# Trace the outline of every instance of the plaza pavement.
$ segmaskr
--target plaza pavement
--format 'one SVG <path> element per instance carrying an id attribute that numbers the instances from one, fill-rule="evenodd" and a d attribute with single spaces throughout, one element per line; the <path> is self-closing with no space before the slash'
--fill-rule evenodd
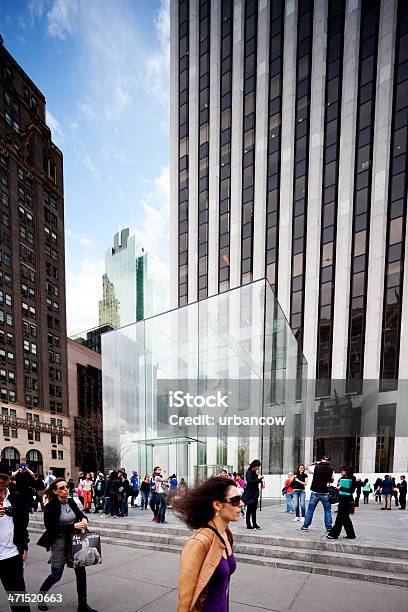
<path id="1" fill-rule="evenodd" d="M 405 612 L 408 608 L 408 589 L 322 576 L 293 571 L 240 564 L 231 581 L 230 612 L 261 612 L 265 610 L 279 612 L 349 612 L 354 609 L 360 612 Z M 179 556 L 172 553 L 158 552 L 105 544 L 103 548 L 103 564 L 88 569 L 88 599 L 90 604 L 101 612 L 171 612 L 176 611 Z M 28 592 L 35 592 L 51 567 L 47 564 L 48 553 L 33 543 L 26 565 L 26 583 Z M 67 567 L 61 581 L 51 592 L 63 594 L 64 607 L 50 604 L 49 610 L 73 612 L 77 609 L 74 571 Z M 3 590 L 0 595 L 0 612 L 8 610 L 5 595 Z"/>
<path id="2" fill-rule="evenodd" d="M 240 563 L 231 581 L 230 612 L 260 612 L 264 610 L 279 612 L 349 612 L 353 609 L 363 612 L 408 612 L 408 588 L 391 586 L 308 573 Z M 103 546 L 103 564 L 87 569 L 88 581 L 89 603 L 101 612 L 176 611 L 179 554 L 108 544 Z M 360 506 L 353 518 L 358 539 L 352 542 L 367 546 L 408 549 L 408 510 L 381 511 L 379 506 L 370 501 L 370 506 Z M 258 521 L 264 528 L 259 534 L 284 536 L 314 541 L 326 539 L 321 508 L 316 509 L 314 520 L 308 534 L 300 530 L 300 523 L 293 522 L 293 515 L 285 514 L 283 505 L 275 506 L 260 511 Z M 49 553 L 35 544 L 39 536 L 32 532 L 29 557 L 26 563 L 27 592 L 35 592 L 49 571 L 47 563 Z M 50 610 L 76 611 L 75 577 L 72 569 L 66 568 L 61 582 L 53 588 L 53 592 L 63 593 L 64 608 L 50 604 Z M 115 520 L 115 526 L 151 524 L 152 511 L 129 508 L 129 517 Z M 248 534 L 244 519 L 232 527 L 237 540 L 240 532 Z M 91 528 L 110 520 L 89 514 Z M 4 591 L 0 589 L 0 612 L 8 610 Z M 168 525 L 176 526 L 178 521 L 169 510 L 167 516 Z M 343 539 L 344 547 L 352 543 Z M 166 526 L 154 525 L 159 530 Z"/>

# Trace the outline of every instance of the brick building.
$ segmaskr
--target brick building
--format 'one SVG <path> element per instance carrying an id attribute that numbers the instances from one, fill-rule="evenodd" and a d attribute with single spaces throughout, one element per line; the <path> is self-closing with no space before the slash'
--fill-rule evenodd
<path id="1" fill-rule="evenodd" d="M 1 459 L 14 467 L 24 458 L 39 472 L 52 468 L 55 474 L 69 476 L 70 454 L 70 434 L 68 414 L 67 353 L 66 341 L 64 220 L 63 173 L 63 155 L 52 141 L 51 131 L 46 124 L 44 96 L 7 51 L 0 39 L 0 403 L 1 420 L 0 437 Z"/>

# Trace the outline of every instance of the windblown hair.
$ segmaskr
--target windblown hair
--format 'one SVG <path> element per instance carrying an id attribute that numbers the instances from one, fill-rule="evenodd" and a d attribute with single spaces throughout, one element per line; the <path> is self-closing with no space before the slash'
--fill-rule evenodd
<path id="1" fill-rule="evenodd" d="M 59 477 L 53 481 L 45 491 L 44 494 L 48 501 L 49 502 L 54 500 L 58 498 L 57 493 L 57 485 L 61 482 L 67 482 L 65 478 Z"/>
<path id="2" fill-rule="evenodd" d="M 213 503 L 215 501 L 223 502 L 227 496 L 227 492 L 230 487 L 235 485 L 233 481 L 224 477 L 212 477 L 193 489 L 189 489 L 185 496 L 173 502 L 173 508 L 175 512 L 184 523 L 192 529 L 198 529 L 207 526 L 209 522 L 214 518 L 215 514 Z"/>

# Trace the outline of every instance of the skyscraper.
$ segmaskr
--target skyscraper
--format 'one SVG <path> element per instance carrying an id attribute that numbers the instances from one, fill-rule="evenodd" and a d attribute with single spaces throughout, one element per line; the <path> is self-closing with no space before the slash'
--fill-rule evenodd
<path id="1" fill-rule="evenodd" d="M 99 303 L 99 325 L 110 325 L 115 328 L 130 324 L 152 315 L 153 287 L 153 282 L 148 273 L 148 266 L 149 256 L 136 241 L 135 236 L 131 234 L 128 227 L 115 234 L 113 247 L 108 249 L 105 254 L 105 273 L 103 277 L 103 298 Z"/>
<path id="2" fill-rule="evenodd" d="M 309 377 L 317 380 L 315 394 L 318 403 L 337 400 L 335 380 L 345 380 L 345 406 L 369 393 L 371 437 L 364 433 L 364 424 L 355 446 L 354 460 L 366 471 L 408 468 L 407 405 L 402 383 L 407 379 L 408 277 L 405 264 L 406 248 L 408 92 L 408 4 L 403 0 L 347 0 L 234 0 L 172 0 L 171 9 L 171 290 L 173 306 L 180 306 L 267 276 L 309 363 Z"/>
<path id="3" fill-rule="evenodd" d="M 68 407 L 65 286 L 63 163 L 62 153 L 52 141 L 50 130 L 46 123 L 44 96 L 7 51 L 0 43 L 0 329 L 0 393 L 2 426 L 1 457 L 14 468 L 23 459 L 39 472 L 51 467 L 56 474 L 64 475 L 65 466 L 70 464 Z"/>

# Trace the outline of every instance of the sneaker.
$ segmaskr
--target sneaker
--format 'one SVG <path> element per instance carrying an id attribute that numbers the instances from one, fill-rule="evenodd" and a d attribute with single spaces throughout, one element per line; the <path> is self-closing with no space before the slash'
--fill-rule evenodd
<path id="1" fill-rule="evenodd" d="M 333 540 L 338 539 L 329 534 L 327 534 L 326 537 L 328 539 Z"/>
<path id="2" fill-rule="evenodd" d="M 308 531 L 308 527 L 306 527 L 303 525 L 302 524 L 301 530 L 304 531 Z"/>
<path id="3" fill-rule="evenodd" d="M 246 528 L 252 530 L 256 528 L 254 527 L 249 525 L 248 524 Z"/>
<path id="4" fill-rule="evenodd" d="M 293 522 L 299 522 L 300 520 L 300 518 L 299 517 L 295 517 L 293 520 L 295 521 Z"/>
<path id="5" fill-rule="evenodd" d="M 152 523 L 153 522 L 157 523 L 157 518 L 155 515 L 152 519 Z"/>
<path id="6" fill-rule="evenodd" d="M 356 536 L 352 537 L 347 536 L 343 536 L 343 539 L 356 539 Z"/>
<path id="7" fill-rule="evenodd" d="M 263 528 L 257 525 L 254 527 L 256 530 L 260 530 Z"/>
<path id="8" fill-rule="evenodd" d="M 301 517 L 301 519 L 300 519 L 303 524 L 305 520 L 305 517 Z"/>

